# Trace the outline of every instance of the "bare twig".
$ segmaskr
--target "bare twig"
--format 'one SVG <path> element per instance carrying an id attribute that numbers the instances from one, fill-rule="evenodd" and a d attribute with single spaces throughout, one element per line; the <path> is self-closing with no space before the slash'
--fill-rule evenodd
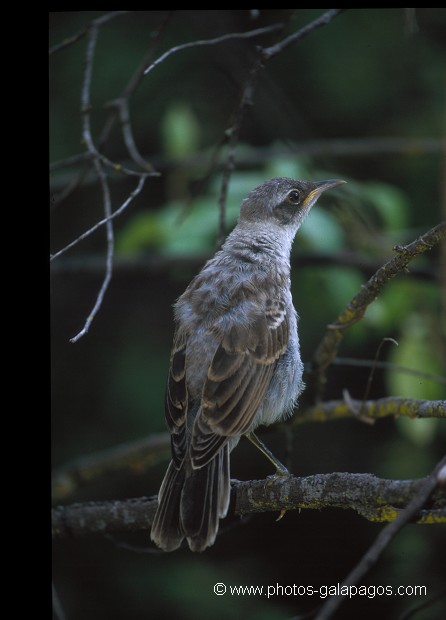
<path id="1" fill-rule="evenodd" d="M 169 49 L 153 62 L 145 69 L 144 74 L 146 75 L 173 54 L 186 49 L 207 46 L 217 45 L 235 39 L 250 39 L 277 31 L 283 28 L 283 24 L 273 24 L 273 25 L 241 33 L 230 33 L 214 38 L 189 42 L 175 46 Z"/>
<path id="2" fill-rule="evenodd" d="M 344 336 L 346 329 L 362 319 L 368 306 L 377 298 L 384 287 L 390 280 L 404 270 L 412 259 L 431 248 L 446 236 L 446 222 L 442 222 L 405 247 L 397 246 L 393 249 L 398 253 L 378 270 L 361 289 L 332 324 L 328 325 L 326 332 L 313 357 L 313 376 L 315 395 L 320 398 L 322 395 L 325 382 L 325 371 L 336 355 L 340 344 Z"/>
<path id="3" fill-rule="evenodd" d="M 141 176 L 135 189 L 127 198 L 119 208 L 114 212 L 109 214 L 63 248 L 50 256 L 51 261 L 57 258 L 67 251 L 92 234 L 101 227 L 108 224 L 115 218 L 122 214 L 134 199 L 135 197 L 139 195 L 143 188 L 147 177 L 145 176 Z"/>
<path id="4" fill-rule="evenodd" d="M 90 326 L 101 306 L 112 276 L 114 247 L 114 237 L 111 219 L 111 206 L 110 193 L 107 178 L 97 160 L 95 160 L 95 166 L 97 169 L 97 173 L 101 183 L 103 193 L 104 207 L 104 211 L 106 215 L 107 250 L 106 263 L 106 270 L 103 282 L 97 296 L 96 301 L 92 309 L 85 322 L 84 326 L 75 336 L 70 339 L 70 342 L 75 343 L 88 332 Z"/>
<path id="5" fill-rule="evenodd" d="M 49 55 L 56 53 L 75 43 L 82 38 L 87 35 L 92 27 L 96 28 L 101 26 L 118 16 L 128 13 L 128 11 L 113 11 L 97 18 L 93 20 L 82 29 L 73 35 L 65 39 L 65 40 L 49 49 Z"/>
<path id="6" fill-rule="evenodd" d="M 228 130 L 230 135 L 229 149 L 225 167 L 223 173 L 222 183 L 219 201 L 220 222 L 219 231 L 219 245 L 222 241 L 225 234 L 226 204 L 227 194 L 230 178 L 235 167 L 235 159 L 240 133 L 245 111 L 248 105 L 252 105 L 255 87 L 259 73 L 264 67 L 265 63 L 290 45 L 300 40 L 321 26 L 331 21 L 342 9 L 335 9 L 326 12 L 320 17 L 311 22 L 297 32 L 273 46 L 266 48 L 258 48 L 256 58 L 252 66 L 242 92 L 242 96 L 235 114 L 235 120 L 233 126 Z"/>
<path id="7" fill-rule="evenodd" d="M 90 102 L 91 82 L 93 65 L 94 53 L 97 40 L 99 24 L 93 24 L 89 31 L 89 40 L 87 45 L 84 76 L 81 97 L 81 106 L 83 126 L 82 135 L 88 151 L 92 157 L 95 170 L 102 188 L 104 210 L 106 222 L 107 240 L 107 248 L 106 271 L 103 282 L 92 310 L 87 318 L 83 328 L 78 334 L 71 339 L 71 342 L 75 342 L 88 332 L 90 326 L 100 308 L 111 278 L 112 270 L 114 247 L 114 240 L 113 229 L 111 219 L 111 204 L 110 193 L 107 176 L 105 174 L 99 157 L 92 138 L 90 120 Z"/>
<path id="8" fill-rule="evenodd" d="M 405 508 L 397 515 L 395 519 L 384 528 L 380 533 L 373 544 L 357 565 L 348 575 L 341 585 L 340 590 L 342 594 L 344 588 L 345 594 L 330 597 L 322 607 L 314 620 L 327 620 L 331 618 L 342 602 L 347 594 L 350 587 L 358 583 L 378 560 L 385 549 L 400 530 L 416 516 L 426 503 L 436 488 L 440 487 L 438 477 L 439 473 L 446 465 L 446 457 L 444 457 L 437 465 L 429 477 L 422 481 L 412 498 Z"/>
<path id="9" fill-rule="evenodd" d="M 219 211 L 220 215 L 219 228 L 219 237 L 217 245 L 220 245 L 226 233 L 226 211 L 225 206 L 230 176 L 235 165 L 235 152 L 238 141 L 243 116 L 247 105 L 251 103 L 251 97 L 257 73 L 260 67 L 257 61 L 250 73 L 247 82 L 244 87 L 241 101 L 235 115 L 235 120 L 231 129 L 226 131 L 226 137 L 229 137 L 229 151 L 226 165 L 224 170 L 219 201 Z M 166 52 L 151 64 L 144 72 L 146 75 L 167 58 L 174 53 L 188 49 L 202 46 L 215 45 L 234 39 L 247 39 L 274 32 L 283 29 L 283 24 L 276 24 L 271 26 L 242 33 L 231 33 L 207 40 L 200 40 L 187 43 L 173 47 Z"/>
<path id="10" fill-rule="evenodd" d="M 424 490 L 424 480 L 397 481 L 380 479 L 368 474 L 330 473 L 299 478 L 292 476 L 265 484 L 265 480 L 242 482 L 232 480 L 232 486 L 235 497 L 235 513 L 241 515 L 307 508 L 311 509 L 334 508 L 352 509 L 367 519 L 379 522 L 393 521 L 408 504 Z M 126 501 L 94 502 L 55 507 L 52 511 L 53 537 L 78 536 L 95 533 L 110 533 L 122 531 L 142 531 L 147 530 L 153 518 L 157 503 L 156 498 L 141 497 Z M 424 512 L 418 511 L 425 502 L 419 504 L 417 509 L 412 511 L 410 518 L 424 524 L 446 521 L 446 510 L 444 506 L 445 489 L 438 489 L 431 504 Z"/>
<path id="11" fill-rule="evenodd" d="M 88 38 L 86 53 L 84 74 L 81 93 L 82 135 L 84 144 L 102 188 L 104 211 L 104 218 L 60 251 L 51 256 L 51 260 L 53 260 L 104 225 L 106 226 L 107 244 L 106 269 L 104 278 L 95 303 L 81 331 L 70 340 L 75 342 L 88 332 L 90 326 L 101 306 L 112 276 L 114 249 L 114 240 L 112 220 L 123 212 L 132 201 L 142 190 L 147 176 L 157 174 L 147 162 L 141 160 L 132 136 L 127 105 L 128 97 L 142 76 L 142 67 L 128 84 L 124 95 L 120 100 L 120 108 L 123 125 L 124 140 L 130 152 L 146 172 L 142 173 L 137 172 L 115 164 L 98 151 L 92 136 L 90 116 L 91 104 L 90 99 L 92 75 L 96 45 L 100 26 L 116 14 L 108 14 L 91 23 L 86 31 Z M 111 167 L 113 170 L 140 177 L 137 187 L 124 202 L 119 209 L 112 213 L 110 192 L 107 176 L 102 166 Z M 78 184 L 70 184 L 69 192 Z M 83 172 L 77 179 L 82 179 Z"/>
<path id="12" fill-rule="evenodd" d="M 128 100 L 126 97 L 119 97 L 109 104 L 117 109 L 121 123 L 122 130 L 124 141 L 130 156 L 135 163 L 148 172 L 155 172 L 152 164 L 146 161 L 140 153 L 138 148 L 134 139 L 130 118 Z"/>
<path id="13" fill-rule="evenodd" d="M 320 27 L 329 23 L 343 11 L 347 9 L 330 9 L 295 33 L 289 36 L 278 43 L 262 50 L 262 57 L 264 61 L 269 60 L 291 45 L 299 41 Z"/>
<path id="14" fill-rule="evenodd" d="M 112 215 L 110 192 L 107 177 L 103 169 L 104 157 L 100 155 L 96 148 L 92 137 L 90 115 L 90 100 L 92 73 L 95 49 L 98 35 L 98 31 L 102 21 L 97 20 L 91 24 L 88 33 L 89 39 L 87 44 L 84 75 L 81 94 L 82 130 L 83 140 L 92 159 L 96 174 L 101 184 L 105 217 L 100 224 L 93 227 L 94 230 L 104 223 L 106 227 L 107 243 L 106 272 L 95 303 L 82 329 L 77 335 L 69 340 L 74 343 L 88 332 L 90 326 L 101 306 L 112 275 L 114 247 L 114 239 L 112 219 L 117 213 Z M 51 258 L 54 258 L 77 243 L 77 239 Z M 136 193 L 141 191 L 145 177 L 141 177 Z M 91 233 L 92 229 L 82 236 L 83 239 Z M 135 191 L 126 202 L 128 204 L 134 196 Z"/>
<path id="15" fill-rule="evenodd" d="M 220 215 L 219 222 L 219 233 L 218 246 L 223 243 L 226 232 L 226 202 L 230 179 L 235 166 L 235 160 L 237 147 L 241 128 L 244 115 L 248 107 L 252 105 L 252 99 L 259 70 L 261 66 L 258 60 L 251 70 L 244 86 L 241 99 L 235 114 L 235 119 L 233 125 L 227 132 L 229 136 L 229 148 L 225 166 L 223 170 L 221 188 L 219 199 L 219 211 Z"/>
<path id="16" fill-rule="evenodd" d="M 151 35 L 151 43 L 148 50 L 137 69 L 131 77 L 120 97 L 111 102 L 109 105 L 117 110 L 121 125 L 124 142 L 130 156 L 136 164 L 140 166 L 144 171 L 155 173 L 153 166 L 148 162 L 144 158 L 140 153 L 135 141 L 130 119 L 129 106 L 130 97 L 141 82 L 144 76 L 144 71 L 147 64 L 152 57 L 170 18 L 171 13 L 167 12 L 157 28 Z M 100 144 L 106 141 L 114 125 L 117 115 L 113 115 L 104 126 L 100 139 Z"/>
<path id="17" fill-rule="evenodd" d="M 381 340 L 381 341 L 378 347 L 375 357 L 374 363 L 369 374 L 365 391 L 363 398 L 363 403 L 368 399 L 373 380 L 377 366 L 379 356 L 384 342 L 391 342 L 398 346 L 397 341 L 391 338 L 385 338 Z M 360 409 L 362 410 L 362 404 Z"/>
<path id="18" fill-rule="evenodd" d="M 90 114 L 91 103 L 90 101 L 91 85 L 94 57 L 98 34 L 98 25 L 93 23 L 89 29 L 88 34 L 89 38 L 86 49 L 85 66 L 81 95 L 82 130 L 82 135 L 88 151 L 93 158 L 97 161 L 98 154 L 91 135 Z"/>
<path id="19" fill-rule="evenodd" d="M 122 94 L 109 104 L 113 111 L 106 120 L 98 141 L 97 155 L 105 165 L 115 172 L 131 175 L 141 176 L 140 172 L 132 170 L 125 166 L 112 162 L 99 151 L 108 139 L 118 117 L 121 118 L 123 138 L 128 151 L 134 162 L 141 167 L 144 172 L 153 176 L 160 176 L 151 164 L 140 155 L 133 136 L 128 111 L 130 97 L 141 81 L 144 68 L 154 52 L 154 49 L 169 18 L 170 13 L 167 13 L 157 29 L 151 35 L 151 44 L 140 66 L 131 77 Z M 73 156 L 61 162 L 55 162 L 50 165 L 50 170 L 56 170 L 62 167 L 84 164 L 82 168 L 57 197 L 53 195 L 52 208 L 58 205 L 70 195 L 83 181 L 88 172 L 89 167 L 85 164 L 91 163 L 91 153 L 87 152 Z M 95 19 L 92 24 L 102 25 L 107 20 Z M 90 31 L 91 23 L 81 32 L 84 36 Z M 78 35 L 75 40 L 79 39 Z"/>

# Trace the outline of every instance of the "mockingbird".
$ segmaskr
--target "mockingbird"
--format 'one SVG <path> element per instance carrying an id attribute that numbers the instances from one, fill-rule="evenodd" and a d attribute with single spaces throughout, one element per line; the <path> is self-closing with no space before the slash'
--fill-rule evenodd
<path id="1" fill-rule="evenodd" d="M 227 515 L 230 496 L 230 478 L 229 455 L 242 435 L 246 435 L 270 456 L 280 474 L 287 471 L 260 444 L 253 431 L 260 425 L 269 425 L 290 415 L 304 386 L 297 328 L 298 317 L 293 305 L 290 287 L 290 252 L 295 235 L 309 211 L 323 191 L 345 183 L 339 179 L 314 182 L 274 178 L 253 189 L 241 205 L 238 223 L 221 248 L 193 280 L 175 304 L 175 331 L 166 391 L 165 416 L 171 435 L 172 458 L 159 491 L 158 506 L 151 531 L 151 539 L 165 551 L 176 550 L 186 538 L 191 551 L 201 551 L 214 543 L 221 518 Z"/>

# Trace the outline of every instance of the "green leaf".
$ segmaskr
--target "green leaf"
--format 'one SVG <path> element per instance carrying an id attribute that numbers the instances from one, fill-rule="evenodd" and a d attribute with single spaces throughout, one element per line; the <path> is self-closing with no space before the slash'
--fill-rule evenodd
<path id="1" fill-rule="evenodd" d="M 409 207 L 404 193 L 394 186 L 383 183 L 374 182 L 361 184 L 361 189 L 362 199 L 369 202 L 371 206 L 375 209 L 383 224 L 384 229 L 388 231 L 404 229 L 407 226 Z"/>
<path id="2" fill-rule="evenodd" d="M 200 140 L 200 128 L 198 120 L 189 105 L 181 102 L 177 102 L 170 105 L 166 111 L 161 128 L 164 147 L 167 154 L 174 157 L 181 157 L 190 153 L 194 152 L 198 149 Z"/>
<path id="3" fill-rule="evenodd" d="M 299 236 L 295 246 L 304 247 L 310 247 L 321 252 L 327 252 L 343 249 L 345 245 L 343 232 L 336 217 L 328 211 L 317 206 L 313 207 L 299 232 Z"/>
<path id="4" fill-rule="evenodd" d="M 158 214 L 151 212 L 139 213 L 133 216 L 123 229 L 116 234 L 116 254 L 136 254 L 150 247 L 161 247 L 165 241 L 166 232 L 159 219 Z"/>

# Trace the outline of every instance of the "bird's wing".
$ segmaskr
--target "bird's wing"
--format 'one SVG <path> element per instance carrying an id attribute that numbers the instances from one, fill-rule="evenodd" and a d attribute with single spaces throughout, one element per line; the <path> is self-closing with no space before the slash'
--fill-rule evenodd
<path id="1" fill-rule="evenodd" d="M 168 426 L 171 433 L 171 443 L 172 455 L 175 466 L 179 468 L 182 463 L 187 450 L 186 439 L 186 420 L 188 408 L 188 393 L 186 379 L 186 370 L 185 366 L 186 358 L 186 339 L 179 337 L 177 332 L 174 338 L 174 344 L 171 355 L 170 365 L 165 397 L 165 415 Z"/>
<path id="2" fill-rule="evenodd" d="M 197 468 L 203 466 L 212 459 L 220 448 L 233 436 L 238 436 L 248 432 L 258 408 L 264 399 L 272 378 L 278 358 L 287 350 L 289 338 L 289 307 L 284 300 L 279 287 L 273 287 L 267 292 L 263 291 L 263 296 L 251 288 L 240 292 L 238 296 L 240 307 L 232 307 L 213 328 L 219 342 L 218 347 L 208 370 L 202 394 L 201 408 L 193 428 L 191 443 L 191 456 L 193 466 Z"/>

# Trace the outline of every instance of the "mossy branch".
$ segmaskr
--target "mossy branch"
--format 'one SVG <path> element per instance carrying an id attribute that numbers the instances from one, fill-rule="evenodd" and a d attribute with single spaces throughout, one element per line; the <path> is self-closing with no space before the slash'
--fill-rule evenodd
<path id="1" fill-rule="evenodd" d="M 140 473 L 157 464 L 168 460 L 170 456 L 170 435 L 166 433 L 159 433 L 140 440 L 130 441 L 89 455 L 85 455 L 73 460 L 55 471 L 52 478 L 52 490 L 53 500 L 57 502 L 65 500 L 80 488 L 109 475 L 126 471 L 132 474 Z"/>
<path id="2" fill-rule="evenodd" d="M 141 473 L 161 462 L 167 461 L 170 456 L 170 435 L 166 433 L 158 433 L 145 438 L 120 444 L 105 450 L 77 458 L 58 469 L 53 473 L 52 488 L 54 502 L 64 501 L 79 489 L 106 476 L 126 471 L 132 474 Z M 297 411 L 291 422 L 292 426 L 310 422 L 321 422 L 346 418 L 353 418 L 365 423 L 387 416 L 403 416 L 411 418 L 446 418 L 446 400 L 427 401 L 392 397 L 375 400 L 359 401 L 352 399 L 328 401 Z"/>
<path id="3" fill-rule="evenodd" d="M 416 418 L 446 418 L 446 400 L 435 400 L 435 401 L 389 397 L 375 400 L 356 400 L 349 397 L 342 400 L 325 401 L 306 408 L 301 412 L 297 412 L 291 423 L 296 425 L 306 422 L 319 422 L 347 418 L 356 418 L 365 422 L 370 422 L 388 416 Z"/>
<path id="4" fill-rule="evenodd" d="M 376 272 L 353 298 L 347 306 L 333 322 L 327 326 L 326 332 L 313 357 L 312 364 L 312 373 L 311 388 L 316 397 L 321 399 L 326 381 L 326 370 L 337 354 L 341 342 L 347 329 L 362 319 L 369 305 L 379 296 L 385 285 L 397 275 L 405 270 L 412 259 L 430 249 L 439 242 L 446 237 L 446 222 L 442 222 L 406 246 L 395 246 L 396 255 L 383 265 Z"/>
<path id="5" fill-rule="evenodd" d="M 232 497 L 233 513 L 239 516 L 262 512 L 280 512 L 284 510 L 337 508 L 352 509 L 367 519 L 376 522 L 392 522 L 423 486 L 424 479 L 403 481 L 381 479 L 369 474 L 343 473 L 330 473 L 303 477 L 292 476 L 281 478 L 244 482 L 232 481 Z M 143 497 L 122 501 L 93 502 L 54 507 L 52 514 L 53 538 L 84 536 L 90 534 L 106 534 L 149 530 L 157 505 L 156 498 Z M 444 486 L 438 486 L 427 505 L 416 515 L 415 521 L 422 524 L 446 522 L 446 490 Z"/>

